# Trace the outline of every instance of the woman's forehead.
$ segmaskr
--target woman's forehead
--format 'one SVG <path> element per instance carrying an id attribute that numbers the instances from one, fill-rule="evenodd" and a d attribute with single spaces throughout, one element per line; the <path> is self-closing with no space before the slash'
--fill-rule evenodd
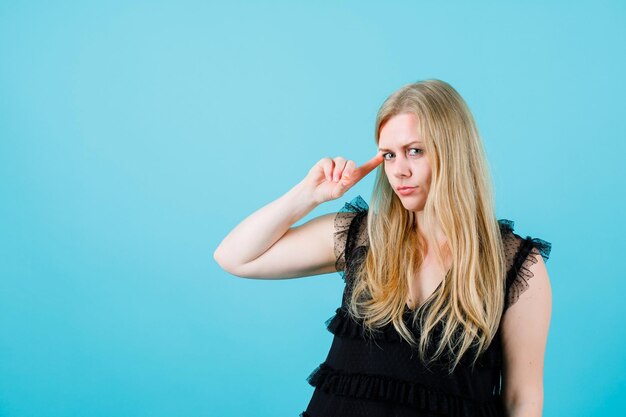
<path id="1" fill-rule="evenodd" d="M 416 142 L 421 142 L 420 136 L 418 119 L 416 115 L 409 113 L 404 113 L 392 117 L 383 124 L 380 131 L 379 140 L 379 144 L 382 148 L 392 146 L 399 147 L 405 147 Z"/>

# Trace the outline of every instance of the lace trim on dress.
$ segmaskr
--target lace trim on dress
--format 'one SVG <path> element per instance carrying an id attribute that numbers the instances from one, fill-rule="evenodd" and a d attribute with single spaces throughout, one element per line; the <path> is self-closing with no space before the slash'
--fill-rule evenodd
<path id="1" fill-rule="evenodd" d="M 495 417 L 503 415 L 501 396 L 494 395 L 493 400 L 482 403 L 477 402 L 467 398 L 461 397 L 415 382 L 403 380 L 382 375 L 344 372 L 333 368 L 323 361 L 307 378 L 309 384 L 330 394 L 375 400 L 386 401 L 396 404 L 403 404 L 415 408 L 452 417 Z"/>
<path id="2" fill-rule="evenodd" d="M 335 230 L 334 237 L 334 251 L 336 260 L 335 267 L 339 274 L 345 279 L 345 275 L 346 265 L 349 261 L 352 250 L 358 247 L 367 245 L 367 233 L 363 233 L 363 230 L 357 230 L 358 226 L 362 224 L 362 217 L 367 214 L 369 207 L 360 195 L 348 202 L 347 201 L 336 215 L 334 221 L 334 226 Z"/>
<path id="3" fill-rule="evenodd" d="M 402 338 L 391 324 L 386 325 L 371 336 L 366 334 L 364 326 L 347 312 L 344 308 L 338 308 L 333 316 L 326 321 L 325 325 L 328 331 L 336 336 L 347 338 L 362 339 L 372 338 L 376 340 L 390 342 L 401 342 Z"/>
<path id="4" fill-rule="evenodd" d="M 506 278 L 506 295 L 504 309 L 505 310 L 515 303 L 519 298 L 521 294 L 529 288 L 529 280 L 534 276 L 530 269 L 530 267 L 538 262 L 539 256 L 543 258 L 544 262 L 548 260 L 551 250 L 551 243 L 539 238 L 533 238 L 529 236 L 523 238 L 514 232 L 514 221 L 503 219 L 498 221 L 503 232 L 503 237 L 504 247 L 508 265 L 508 272 Z"/>

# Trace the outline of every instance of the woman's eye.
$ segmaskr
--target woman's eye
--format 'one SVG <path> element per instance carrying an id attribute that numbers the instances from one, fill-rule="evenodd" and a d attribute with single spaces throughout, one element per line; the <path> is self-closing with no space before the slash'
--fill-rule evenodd
<path id="1" fill-rule="evenodd" d="M 410 148 L 409 151 L 419 151 L 416 153 L 412 153 L 411 156 L 413 156 L 424 153 L 423 152 L 423 150 L 418 148 Z M 386 157 L 389 155 L 389 156 L 394 155 L 391 153 L 385 153 L 382 155 L 384 159 L 385 160 L 389 161 L 391 158 Z"/>
<path id="2" fill-rule="evenodd" d="M 425 153 L 423 149 L 415 148 L 410 148 L 409 151 L 418 151 L 416 152 L 411 154 L 411 156 L 414 156 Z M 388 155 L 394 155 L 390 152 L 388 152 L 383 154 L 383 159 L 386 161 L 390 161 L 391 159 L 391 157 L 387 158 Z"/>

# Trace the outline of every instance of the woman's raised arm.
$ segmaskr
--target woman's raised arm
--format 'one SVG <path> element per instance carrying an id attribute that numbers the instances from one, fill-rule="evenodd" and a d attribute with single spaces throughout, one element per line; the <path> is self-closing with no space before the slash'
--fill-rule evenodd
<path id="1" fill-rule="evenodd" d="M 333 238 L 335 212 L 316 217 L 298 227 L 290 227 L 321 203 L 341 197 L 350 188 L 382 162 L 382 155 L 380 152 L 362 166 L 356 167 L 354 162 L 340 157 L 322 159 L 313 166 L 305 178 L 285 194 L 248 216 L 227 235 L 214 252 L 214 260 L 226 271 L 234 275 L 247 278 L 264 278 L 271 279 L 292 278 L 323 274 L 335 271 L 334 245 Z"/>

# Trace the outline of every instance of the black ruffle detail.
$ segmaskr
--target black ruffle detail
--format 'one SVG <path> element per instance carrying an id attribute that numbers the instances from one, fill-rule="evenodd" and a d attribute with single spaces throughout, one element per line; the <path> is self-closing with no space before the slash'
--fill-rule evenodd
<path id="1" fill-rule="evenodd" d="M 551 243 L 542 239 L 529 236 L 524 238 L 514 233 L 514 222 L 506 219 L 502 219 L 498 221 L 503 232 L 508 232 L 515 237 L 517 244 L 517 251 L 513 257 L 512 265 L 508 272 L 506 279 L 506 293 L 504 311 L 517 301 L 522 293 L 530 287 L 529 280 L 534 276 L 530 269 L 531 266 L 538 262 L 538 257 L 541 256 L 545 263 L 549 258 L 552 246 Z"/>
<path id="2" fill-rule="evenodd" d="M 387 325 L 370 335 L 365 330 L 364 326 L 354 318 L 342 307 L 336 309 L 335 314 L 325 322 L 326 329 L 336 336 L 348 338 L 365 339 L 373 339 L 379 341 L 396 342 L 400 342 L 402 339 L 391 323 Z"/>
<path id="3" fill-rule="evenodd" d="M 335 267 L 339 274 L 346 280 L 345 271 L 350 262 L 350 255 L 355 248 L 368 245 L 368 239 L 367 234 L 357 230 L 362 222 L 362 218 L 368 213 L 369 206 L 361 196 L 358 195 L 349 202 L 346 202 L 342 208 L 337 213 L 334 220 L 334 251 L 336 259 Z"/>
<path id="4" fill-rule="evenodd" d="M 533 238 L 527 237 L 531 240 L 531 245 L 537 250 L 542 257 L 544 261 L 544 262 L 548 260 L 550 255 L 552 246 L 551 243 L 546 241 L 539 238 Z"/>
<path id="5" fill-rule="evenodd" d="M 355 196 L 350 202 L 346 202 L 340 211 L 341 212 L 351 212 L 358 213 L 367 212 L 369 209 L 369 207 L 365 200 L 359 195 Z"/>
<path id="6" fill-rule="evenodd" d="M 388 324 L 370 334 L 366 332 L 363 324 L 350 315 L 344 307 L 337 308 L 333 316 L 326 320 L 325 325 L 328 331 L 337 337 L 366 340 L 374 340 L 376 344 L 383 343 L 408 343 L 400 335 L 392 324 Z M 491 346 L 481 354 L 476 362 L 477 366 L 482 366 L 492 368 L 500 368 L 501 362 L 498 352 L 499 347 L 496 344 L 500 342 L 494 339 Z M 416 340 L 419 340 L 419 330 L 411 327 L 411 311 L 407 310 L 404 315 L 404 320 Z M 470 348 L 461 359 L 460 365 L 465 366 L 469 366 L 476 352 L 474 348 Z M 452 359 L 449 352 L 445 352 L 437 362 L 443 365 Z M 437 333 L 443 332 L 443 324 L 438 324 L 434 331 Z M 430 346 L 429 354 L 434 354 L 434 346 Z"/>
<path id="7" fill-rule="evenodd" d="M 331 367 L 324 362 L 317 367 L 307 378 L 309 384 L 331 394 L 372 400 L 387 401 L 396 404 L 402 404 L 452 417 L 498 417 L 503 415 L 501 396 L 494 396 L 492 401 L 484 403 L 478 403 L 470 399 L 457 396 L 414 382 L 402 380 L 382 375 L 365 374 L 344 372 Z"/>
<path id="8" fill-rule="evenodd" d="M 536 248 L 538 252 L 546 262 L 548 260 L 551 252 L 551 243 L 539 238 L 534 238 L 527 236 L 525 240 L 529 242 L 529 246 Z M 498 221 L 500 228 L 502 232 L 514 232 L 514 221 L 506 219 L 499 219 Z"/>
<path id="9" fill-rule="evenodd" d="M 506 219 L 500 219 L 499 218 L 498 223 L 502 232 L 508 232 L 506 231 L 512 232 L 514 229 L 514 221 L 513 221 Z"/>

